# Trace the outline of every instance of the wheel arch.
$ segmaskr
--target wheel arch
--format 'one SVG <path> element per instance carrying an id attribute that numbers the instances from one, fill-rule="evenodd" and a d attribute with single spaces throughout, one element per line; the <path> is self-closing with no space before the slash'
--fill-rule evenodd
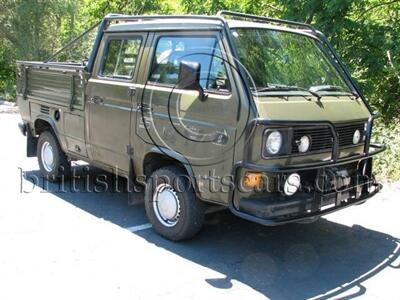
<path id="1" fill-rule="evenodd" d="M 58 131 L 55 122 L 50 118 L 42 116 L 38 116 L 33 123 L 33 127 L 35 135 L 39 135 L 43 132 L 50 129 L 51 130 L 53 131 L 57 138 L 58 140 Z"/>
<path id="2" fill-rule="evenodd" d="M 57 125 L 55 121 L 51 118 L 47 116 L 44 116 L 40 115 L 34 120 L 33 125 L 33 134 L 38 137 L 41 133 L 47 130 L 51 131 L 59 144 L 61 148 L 66 153 L 65 144 L 62 139 L 62 135 L 61 137 L 57 128 Z"/>
<path id="3" fill-rule="evenodd" d="M 143 165 L 143 174 L 148 178 L 155 170 L 165 166 L 171 165 L 175 165 L 183 169 L 191 179 L 197 196 L 199 195 L 196 178 L 192 168 L 188 160 L 183 155 L 172 150 L 161 147 L 154 147 L 144 156 Z"/>
<path id="4" fill-rule="evenodd" d="M 26 153 L 27 157 L 37 157 L 37 148 L 38 138 L 41 133 L 47 130 L 51 130 L 53 133 L 57 141 L 60 143 L 60 141 L 57 133 L 57 129 L 55 123 L 49 118 L 45 116 L 39 116 L 32 122 L 27 122 L 26 125 L 27 130 L 26 131 L 27 146 L 26 149 L 27 149 Z"/>
<path id="5" fill-rule="evenodd" d="M 194 177 L 194 174 L 189 162 L 183 155 L 176 152 L 175 151 L 160 147 L 154 147 L 148 152 L 146 154 L 143 161 L 143 171 L 144 175 L 148 176 L 155 170 L 161 167 L 168 165 L 177 165 L 185 170 L 189 176 Z"/>

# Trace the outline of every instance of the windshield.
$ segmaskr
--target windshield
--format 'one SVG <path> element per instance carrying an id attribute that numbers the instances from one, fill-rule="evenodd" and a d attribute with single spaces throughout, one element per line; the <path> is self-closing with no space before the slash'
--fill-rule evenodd
<path id="1" fill-rule="evenodd" d="M 258 28 L 237 28 L 232 30 L 232 33 L 239 58 L 241 62 L 250 74 L 255 84 L 256 89 L 262 89 L 266 87 L 280 87 L 285 86 L 298 87 L 307 90 L 320 87 L 335 87 L 335 89 L 329 88 L 324 90 L 338 90 L 349 91 L 348 86 L 328 59 L 315 40 L 307 36 L 293 33 L 274 30 Z"/>

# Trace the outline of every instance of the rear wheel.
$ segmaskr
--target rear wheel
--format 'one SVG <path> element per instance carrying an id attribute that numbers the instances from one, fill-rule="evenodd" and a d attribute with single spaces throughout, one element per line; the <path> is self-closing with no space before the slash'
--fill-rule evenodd
<path id="1" fill-rule="evenodd" d="M 39 137 L 37 147 L 37 154 L 39 166 L 43 177 L 52 182 L 60 180 L 63 176 L 67 178 L 70 174 L 70 164 L 65 154 L 62 150 L 57 140 L 52 132 L 48 131 L 44 131 Z"/>
<path id="2" fill-rule="evenodd" d="M 191 238 L 199 232 L 203 224 L 204 218 L 204 205 L 196 197 L 190 178 L 180 168 L 173 166 L 157 169 L 150 177 L 147 182 L 145 192 L 145 206 L 147 215 L 156 232 L 167 239 L 175 241 L 179 241 Z"/>

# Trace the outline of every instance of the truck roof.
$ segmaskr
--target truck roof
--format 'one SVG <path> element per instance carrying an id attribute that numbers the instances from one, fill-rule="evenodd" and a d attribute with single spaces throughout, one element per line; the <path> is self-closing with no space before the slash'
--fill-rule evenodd
<path id="1" fill-rule="evenodd" d="M 151 31 L 160 30 L 171 30 L 194 29 L 192 28 L 201 29 L 218 29 L 222 28 L 222 23 L 216 19 L 206 18 L 202 19 L 190 18 L 178 18 L 180 17 L 166 19 L 164 18 L 157 19 L 157 16 L 153 19 L 146 19 L 135 21 L 128 21 L 123 23 L 111 24 L 107 30 L 108 31 L 116 32 L 125 31 L 130 31 L 147 30 Z"/>
<path id="2" fill-rule="evenodd" d="M 223 28 L 223 23 L 214 17 L 203 16 L 203 18 L 191 18 L 187 15 L 181 17 L 177 16 L 173 18 L 158 18 L 155 15 L 154 19 L 141 19 L 133 21 L 126 21 L 121 23 L 111 24 L 106 31 L 111 32 L 143 31 L 156 31 L 179 30 L 186 30 L 190 29 L 203 30 L 218 30 Z M 225 20 L 230 28 L 261 28 L 282 30 L 283 29 L 289 31 L 297 32 L 302 31 L 306 31 L 293 28 L 289 28 L 286 26 L 281 26 L 268 23 L 255 22 L 238 20 Z"/>

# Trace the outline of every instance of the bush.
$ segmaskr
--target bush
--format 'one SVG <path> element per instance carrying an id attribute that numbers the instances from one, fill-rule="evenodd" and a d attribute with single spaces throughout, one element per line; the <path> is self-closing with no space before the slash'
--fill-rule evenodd
<path id="1" fill-rule="evenodd" d="M 0 100 L 4 100 L 12 102 L 15 102 L 16 98 L 16 89 L 15 85 L 14 80 L 5 80 L 2 82 L 0 82 Z"/>
<path id="2" fill-rule="evenodd" d="M 387 149 L 385 152 L 379 155 L 375 158 L 374 165 L 374 171 L 379 179 L 387 181 L 393 181 L 400 180 L 400 128 L 398 125 L 400 120 L 398 120 L 386 125 L 377 121 L 374 125 L 373 137 L 372 141 L 376 141 L 382 144 L 386 145 Z"/>
<path id="3" fill-rule="evenodd" d="M 16 92 L 15 91 L 15 58 L 13 54 L 12 48 L 9 42 L 4 39 L 0 39 L 0 99 L 10 101 L 15 101 Z"/>

